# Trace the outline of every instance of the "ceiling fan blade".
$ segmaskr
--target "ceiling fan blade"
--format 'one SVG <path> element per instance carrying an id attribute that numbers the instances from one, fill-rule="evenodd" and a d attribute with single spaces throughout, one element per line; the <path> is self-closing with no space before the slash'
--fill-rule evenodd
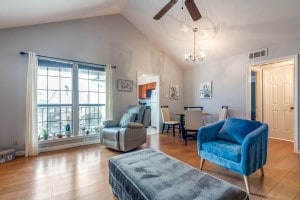
<path id="1" fill-rule="evenodd" d="M 185 3 L 186 6 L 193 20 L 196 21 L 198 20 L 202 17 L 194 1 L 195 0 L 186 0 Z"/>
<path id="2" fill-rule="evenodd" d="M 166 13 L 170 10 L 170 8 L 174 6 L 177 2 L 177 0 L 171 0 L 156 14 L 153 18 L 153 19 L 158 20 Z"/>

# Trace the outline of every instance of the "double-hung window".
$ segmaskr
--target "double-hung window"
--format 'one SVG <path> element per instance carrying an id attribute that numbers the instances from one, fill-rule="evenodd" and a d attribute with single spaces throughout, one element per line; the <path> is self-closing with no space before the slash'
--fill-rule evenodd
<path id="1" fill-rule="evenodd" d="M 37 120 L 39 140 L 55 139 L 57 138 L 81 135 L 95 134 L 99 134 L 99 127 L 105 115 L 106 88 L 105 85 L 105 66 L 101 65 L 91 65 L 75 62 L 66 62 L 59 60 L 48 60 L 50 59 L 38 58 L 37 83 Z M 46 133 L 47 137 L 44 136 Z"/>

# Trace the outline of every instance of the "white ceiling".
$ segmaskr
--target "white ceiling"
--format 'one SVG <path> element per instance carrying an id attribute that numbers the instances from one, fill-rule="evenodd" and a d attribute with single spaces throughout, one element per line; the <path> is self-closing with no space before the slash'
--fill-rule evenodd
<path id="1" fill-rule="evenodd" d="M 207 55 L 205 62 L 225 57 L 268 47 L 289 40 L 300 38 L 300 0 L 228 0 L 224 1 L 218 0 L 195 0 L 198 7 L 203 18 L 194 23 L 189 16 L 185 8 L 181 10 L 182 1 L 178 0 L 177 4 L 159 21 L 153 20 L 153 16 L 170 0 L 62 0 L 0 0 L 0 29 L 21 26 L 97 16 L 115 14 L 119 13 L 129 20 L 133 24 L 152 41 L 158 45 L 179 64 L 182 66 L 189 66 L 184 62 L 183 55 L 192 49 L 193 36 L 191 28 L 195 26 L 201 29 L 197 35 L 197 45 L 196 49 L 204 49 Z M 181 31 L 183 24 L 178 22 L 182 20 L 188 29 L 185 32 Z"/>

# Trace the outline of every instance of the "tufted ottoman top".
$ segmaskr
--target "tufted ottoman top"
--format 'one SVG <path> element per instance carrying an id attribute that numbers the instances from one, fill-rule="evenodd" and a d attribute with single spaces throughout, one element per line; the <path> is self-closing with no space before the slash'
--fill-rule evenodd
<path id="1" fill-rule="evenodd" d="M 186 200 L 193 199 L 231 199 L 240 200 L 248 199 L 247 193 L 243 190 L 225 181 L 205 173 L 184 163 L 161 152 L 153 149 L 146 149 L 113 157 L 109 161 L 109 182 L 112 187 L 114 194 L 121 200 L 129 199 L 136 200 L 140 199 L 171 200 L 182 199 Z"/>

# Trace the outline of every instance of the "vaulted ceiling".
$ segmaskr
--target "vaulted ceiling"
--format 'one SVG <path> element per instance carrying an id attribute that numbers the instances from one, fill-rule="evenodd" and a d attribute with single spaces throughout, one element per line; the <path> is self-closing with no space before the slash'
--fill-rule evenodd
<path id="1" fill-rule="evenodd" d="M 206 58 L 204 62 L 207 62 L 229 56 L 261 49 L 286 41 L 300 38 L 300 0 L 253 0 L 249 1 L 245 0 L 195 0 L 202 16 L 200 20 L 193 22 L 188 13 L 182 0 L 178 1 L 167 14 L 157 21 L 152 18 L 169 0 L 62 0 L 28 0 L 24 1 L 14 0 L 0 0 L 0 29 L 29 25 L 45 23 L 113 14 L 121 14 L 126 18 L 153 42 L 161 47 L 165 53 L 172 57 L 176 62 L 182 66 L 190 66 L 193 64 L 186 64 L 183 57 L 185 53 L 191 51 L 193 46 L 193 35 L 192 28 L 196 26 L 199 30 L 196 36 L 196 50 L 203 49 L 206 53 Z"/>

